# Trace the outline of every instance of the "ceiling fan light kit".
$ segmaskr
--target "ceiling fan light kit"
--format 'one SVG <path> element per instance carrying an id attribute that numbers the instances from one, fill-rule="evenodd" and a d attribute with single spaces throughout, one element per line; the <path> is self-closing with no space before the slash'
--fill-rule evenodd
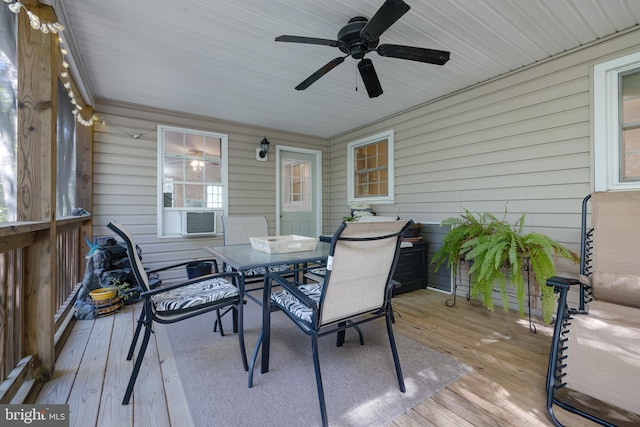
<path id="1" fill-rule="evenodd" d="M 285 42 L 321 45 L 339 48 L 346 55 L 335 58 L 319 69 L 294 88 L 303 91 L 341 63 L 349 56 L 358 60 L 358 69 L 370 99 L 381 95 L 383 91 L 372 61 L 368 58 L 364 58 L 366 54 L 376 51 L 380 56 L 429 63 L 443 66 L 450 58 L 451 52 L 410 46 L 387 44 L 379 44 L 379 37 L 411 8 L 402 0 L 386 0 L 370 20 L 361 16 L 351 18 L 347 24 L 339 30 L 336 40 L 286 35 L 275 37 L 275 42 Z"/>

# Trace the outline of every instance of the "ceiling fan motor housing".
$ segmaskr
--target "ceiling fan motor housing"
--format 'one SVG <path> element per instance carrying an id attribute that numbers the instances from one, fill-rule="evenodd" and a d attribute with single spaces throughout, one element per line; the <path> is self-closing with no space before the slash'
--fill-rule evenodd
<path id="1" fill-rule="evenodd" d="M 361 36 L 361 30 L 365 27 L 369 19 L 359 16 L 350 19 L 347 25 L 340 29 L 336 38 L 343 43 L 338 47 L 341 51 L 352 56 L 355 59 L 362 59 L 366 53 L 376 48 L 379 42 L 379 37 L 372 40 L 364 40 Z"/>

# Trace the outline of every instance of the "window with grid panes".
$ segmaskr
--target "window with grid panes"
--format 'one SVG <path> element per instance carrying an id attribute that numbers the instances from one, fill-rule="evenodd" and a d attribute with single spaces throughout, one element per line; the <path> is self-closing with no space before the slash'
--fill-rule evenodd
<path id="1" fill-rule="evenodd" d="M 394 146 L 393 131 L 391 130 L 355 141 L 348 144 L 348 202 L 383 203 L 393 203 L 394 199 L 393 172 L 393 160 Z"/>
<path id="2" fill-rule="evenodd" d="M 209 132 L 166 126 L 158 126 L 159 174 L 159 226 L 158 235 L 162 237 L 175 237 L 183 234 L 185 212 L 216 212 L 216 222 L 225 213 L 227 202 L 227 135 Z"/>

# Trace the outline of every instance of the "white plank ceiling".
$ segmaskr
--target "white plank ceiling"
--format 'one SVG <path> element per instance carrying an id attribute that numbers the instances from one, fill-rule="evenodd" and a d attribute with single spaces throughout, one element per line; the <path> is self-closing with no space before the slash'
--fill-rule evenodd
<path id="1" fill-rule="evenodd" d="M 274 38 L 281 34 L 336 39 L 338 30 L 353 16 L 372 17 L 384 0 L 50 0 L 67 29 L 64 34 L 75 47 L 72 51 L 90 96 L 100 100 L 112 100 L 194 114 L 328 138 L 481 82 L 640 24 L 640 0 L 405 0 L 412 8 L 380 37 L 380 42 L 451 51 L 451 60 L 443 66 L 378 56 L 374 51 L 367 55 L 375 65 L 384 93 L 377 98 L 369 99 L 358 73 L 356 59 L 349 58 L 306 90 L 297 92 L 294 87 L 341 52 L 335 47 L 274 42 Z"/>

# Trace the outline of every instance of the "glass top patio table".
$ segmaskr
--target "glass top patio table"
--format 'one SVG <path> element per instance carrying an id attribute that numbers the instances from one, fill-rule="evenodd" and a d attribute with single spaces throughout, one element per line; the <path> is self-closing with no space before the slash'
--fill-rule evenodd
<path id="1" fill-rule="evenodd" d="M 330 243 L 319 241 L 316 246 L 315 250 L 275 254 L 271 254 L 253 249 L 252 244 L 231 245 L 212 247 L 206 246 L 204 250 L 220 261 L 232 267 L 241 273 L 242 281 L 244 280 L 244 272 L 252 269 L 267 268 L 274 265 L 291 264 L 297 265 L 314 262 L 326 262 L 329 253 Z M 261 357 L 261 373 L 267 373 L 269 368 L 270 332 L 270 313 L 271 309 L 270 288 L 270 281 L 266 281 L 263 293 L 262 306 L 263 310 L 262 321 L 262 334 L 256 345 L 250 364 L 250 375 L 249 384 L 252 383 L 252 375 L 258 350 L 262 346 Z M 242 287 L 244 291 L 244 281 Z"/>
<path id="2" fill-rule="evenodd" d="M 271 254 L 253 249 L 252 244 L 229 245 L 212 247 L 208 246 L 204 248 L 206 252 L 240 272 L 246 271 L 252 269 L 263 268 L 276 265 L 287 264 L 302 264 L 307 262 L 320 261 L 326 261 L 329 251 L 330 244 L 325 242 L 318 242 L 316 246 L 315 250 L 275 254 Z"/>

